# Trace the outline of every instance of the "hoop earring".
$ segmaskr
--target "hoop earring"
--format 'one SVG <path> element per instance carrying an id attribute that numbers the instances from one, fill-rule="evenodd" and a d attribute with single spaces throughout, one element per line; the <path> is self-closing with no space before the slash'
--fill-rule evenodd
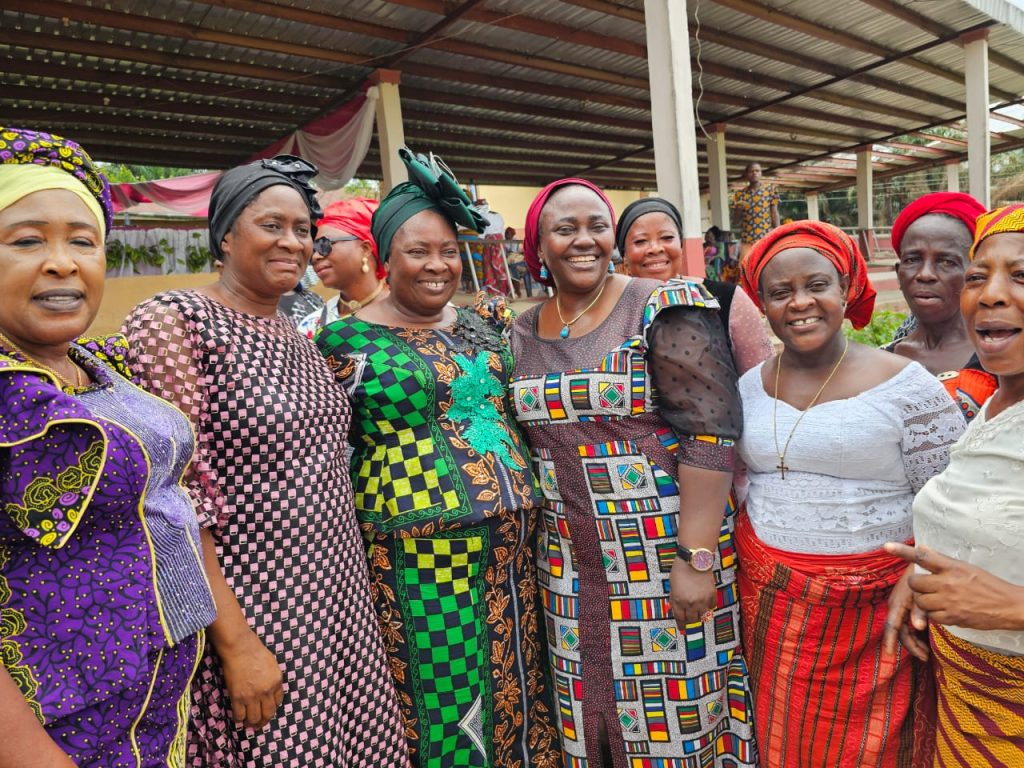
<path id="1" fill-rule="evenodd" d="M 541 281 L 549 279 L 549 272 L 546 266 L 546 264 L 542 263 L 539 272 L 539 277 Z"/>
<path id="2" fill-rule="evenodd" d="M 362 260 L 361 271 L 364 275 L 369 272 L 369 268 L 368 257 L 364 254 Z"/>

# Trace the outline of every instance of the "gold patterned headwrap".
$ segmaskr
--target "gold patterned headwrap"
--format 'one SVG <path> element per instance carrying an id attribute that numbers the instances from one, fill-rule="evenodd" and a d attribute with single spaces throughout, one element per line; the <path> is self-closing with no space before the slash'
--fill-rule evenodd
<path id="1" fill-rule="evenodd" d="M 1015 203 L 981 214 L 977 220 L 974 241 L 969 252 L 969 260 L 975 259 L 977 249 L 984 239 L 996 234 L 1010 232 L 1024 232 L 1024 203 Z"/>

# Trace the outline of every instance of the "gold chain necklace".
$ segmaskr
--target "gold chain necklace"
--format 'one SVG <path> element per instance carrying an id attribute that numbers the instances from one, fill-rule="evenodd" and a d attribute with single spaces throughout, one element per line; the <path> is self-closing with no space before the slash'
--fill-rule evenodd
<path id="1" fill-rule="evenodd" d="M 385 286 L 384 280 L 379 280 L 377 286 L 374 290 L 368 297 L 361 301 L 353 300 L 347 300 L 339 298 L 339 304 L 344 305 L 347 309 L 349 314 L 353 314 L 369 304 L 381 294 Z"/>
<path id="2" fill-rule="evenodd" d="M 785 472 L 789 469 L 785 464 L 785 457 L 794 434 L 804 416 L 817 402 L 845 359 L 850 344 L 849 337 L 847 337 L 843 352 L 836 364 L 808 405 L 800 414 L 791 430 L 783 448 L 779 449 L 777 429 L 777 409 L 779 398 L 779 384 L 783 353 L 780 353 L 777 365 L 775 380 L 773 410 L 773 433 L 776 451 L 779 457 L 779 464 L 775 467 L 781 472 L 781 479 L 785 480 Z"/>
<path id="3" fill-rule="evenodd" d="M 75 377 L 76 381 L 73 383 L 67 378 L 56 370 L 31 356 L 4 334 L 0 331 L 0 341 L 12 351 L 17 353 L 23 357 L 28 362 L 41 368 L 55 377 L 63 390 L 70 393 L 77 389 L 83 389 L 82 377 L 83 373 L 80 367 L 68 358 L 75 370 Z"/>
<path id="4" fill-rule="evenodd" d="M 607 276 L 596 297 L 575 317 L 571 321 L 566 321 L 563 317 L 560 307 L 559 296 L 555 296 L 556 311 L 559 319 L 563 326 L 559 334 L 562 339 L 568 338 L 570 334 L 570 328 L 586 314 L 600 299 L 609 281 Z"/>

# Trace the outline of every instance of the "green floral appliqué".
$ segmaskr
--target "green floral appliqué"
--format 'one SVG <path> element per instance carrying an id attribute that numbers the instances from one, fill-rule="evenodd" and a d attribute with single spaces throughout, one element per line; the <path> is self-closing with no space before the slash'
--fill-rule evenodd
<path id="1" fill-rule="evenodd" d="M 503 396 L 504 392 L 498 380 L 489 369 L 489 352 L 481 351 L 472 359 L 462 354 L 455 354 L 454 358 L 463 373 L 451 383 L 452 404 L 448 411 L 448 418 L 454 422 L 469 422 L 462 430 L 462 436 L 474 450 L 482 455 L 488 452 L 492 453 L 511 469 L 519 470 L 524 467 L 509 453 L 509 447 L 515 450 L 515 445 L 507 431 L 502 427 L 502 418 L 494 404 L 489 398 Z"/>

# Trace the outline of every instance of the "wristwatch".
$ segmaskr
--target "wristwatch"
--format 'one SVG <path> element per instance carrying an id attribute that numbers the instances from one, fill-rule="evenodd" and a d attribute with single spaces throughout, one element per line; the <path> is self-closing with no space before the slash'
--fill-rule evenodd
<path id="1" fill-rule="evenodd" d="M 695 570 L 699 572 L 706 572 L 712 570 L 715 560 L 714 552 L 704 548 L 699 548 L 689 549 L 677 543 L 677 548 L 676 553 L 679 558 L 686 562 Z"/>

